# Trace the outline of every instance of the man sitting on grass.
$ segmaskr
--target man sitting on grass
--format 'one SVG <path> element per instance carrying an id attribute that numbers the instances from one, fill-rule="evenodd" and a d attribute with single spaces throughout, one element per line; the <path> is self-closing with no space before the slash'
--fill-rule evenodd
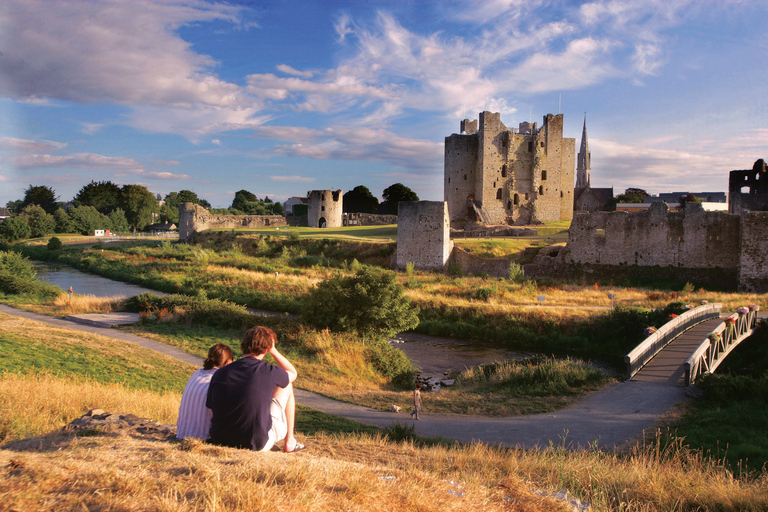
<path id="1" fill-rule="evenodd" d="M 271 329 L 259 326 L 251 328 L 245 335 L 241 343 L 242 358 L 218 370 L 211 379 L 205 406 L 212 410 L 212 416 L 209 442 L 219 445 L 251 449 L 257 451 L 269 451 L 277 441 L 285 439 L 283 451 L 292 452 L 306 448 L 294 438 L 295 400 L 292 383 L 297 377 L 297 369 L 276 349 L 277 337 Z M 273 358 L 278 366 L 267 363 L 263 360 L 268 352 Z"/>

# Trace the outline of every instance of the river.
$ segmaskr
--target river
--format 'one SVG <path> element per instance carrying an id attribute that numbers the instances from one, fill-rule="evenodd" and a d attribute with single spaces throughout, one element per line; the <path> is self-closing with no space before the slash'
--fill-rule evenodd
<path id="1" fill-rule="evenodd" d="M 149 292 L 159 295 L 165 295 L 164 293 L 152 290 L 139 286 L 116 281 L 102 277 L 82 272 L 65 265 L 56 265 L 39 262 L 34 262 L 34 266 L 37 272 L 38 279 L 57 286 L 66 291 L 71 287 L 74 293 L 81 295 L 92 295 L 98 297 L 122 296 L 129 297 Z"/>

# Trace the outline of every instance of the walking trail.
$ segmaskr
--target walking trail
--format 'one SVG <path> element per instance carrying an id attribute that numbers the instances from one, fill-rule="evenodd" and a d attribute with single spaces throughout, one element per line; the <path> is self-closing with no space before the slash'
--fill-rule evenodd
<path id="1" fill-rule="evenodd" d="M 569 448 L 590 447 L 611 448 L 624 447 L 652 429 L 662 418 L 688 399 L 686 388 L 665 382 L 632 380 L 613 384 L 571 406 L 555 412 L 525 416 L 496 418 L 450 414 L 429 414 L 429 395 L 424 395 L 424 412 L 420 421 L 412 420 L 408 414 L 380 411 L 335 400 L 304 390 L 296 389 L 296 396 L 298 403 L 327 413 L 344 417 L 366 424 L 384 428 L 396 423 L 413 425 L 417 435 L 427 437 L 441 437 L 462 442 L 483 442 L 491 445 L 514 446 L 522 448 L 545 447 L 552 444 Z M 67 329 L 83 331 L 134 343 L 197 366 L 202 365 L 202 359 L 170 346 L 111 328 L 114 324 L 135 322 L 124 314 L 94 315 L 78 315 L 64 319 L 51 317 L 0 305 L 0 313 L 26 318 Z"/>

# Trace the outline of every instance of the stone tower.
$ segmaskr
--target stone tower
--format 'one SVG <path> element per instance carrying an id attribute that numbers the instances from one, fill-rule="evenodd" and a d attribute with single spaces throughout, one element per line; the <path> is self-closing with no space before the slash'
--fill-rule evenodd
<path id="1" fill-rule="evenodd" d="M 589 150 L 588 143 L 586 123 L 586 113 L 585 115 L 580 150 L 577 157 L 576 182 L 575 188 L 585 188 L 590 186 L 591 160 L 591 154 Z"/>
<path id="2" fill-rule="evenodd" d="M 573 188 L 575 161 L 575 139 L 563 137 L 563 114 L 544 116 L 541 128 L 535 123 L 521 123 L 517 130 L 510 130 L 501 122 L 499 113 L 481 112 L 478 121 L 463 120 L 460 124 L 461 133 L 451 135 L 445 139 L 444 182 L 444 198 L 448 205 L 451 223 L 457 224 L 466 221 L 488 224 L 523 224 L 569 220 L 573 217 Z"/>
<path id="3" fill-rule="evenodd" d="M 307 222 L 309 227 L 329 228 L 342 227 L 342 209 L 343 197 L 341 189 L 335 191 L 327 190 L 312 190 L 307 193 L 308 201 L 308 218 Z"/>

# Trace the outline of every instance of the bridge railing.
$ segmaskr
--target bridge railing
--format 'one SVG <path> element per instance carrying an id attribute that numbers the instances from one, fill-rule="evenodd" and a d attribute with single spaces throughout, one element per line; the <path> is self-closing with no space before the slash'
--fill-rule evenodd
<path id="1" fill-rule="evenodd" d="M 628 354 L 625 356 L 626 374 L 627 379 L 631 379 L 643 366 L 676 337 L 681 333 L 694 325 L 710 319 L 719 317 L 722 309 L 722 304 L 717 303 L 699 306 L 672 319 L 644 340 Z"/>
<path id="2" fill-rule="evenodd" d="M 696 379 L 706 372 L 714 372 L 719 365 L 733 348 L 745 338 L 749 336 L 756 327 L 759 309 L 755 307 L 741 308 L 731 315 L 725 318 L 699 346 L 689 358 L 684 362 L 685 376 L 685 385 L 689 386 L 695 383 Z"/>

